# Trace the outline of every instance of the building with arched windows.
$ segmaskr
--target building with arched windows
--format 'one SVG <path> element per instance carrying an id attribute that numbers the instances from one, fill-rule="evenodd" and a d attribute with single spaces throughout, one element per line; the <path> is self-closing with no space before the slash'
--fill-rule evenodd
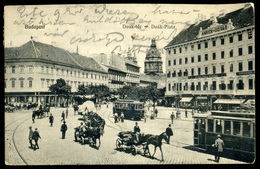
<path id="1" fill-rule="evenodd" d="M 205 105 L 209 108 L 217 108 L 218 103 L 223 105 L 234 104 L 239 104 L 255 98 L 255 26 L 254 8 L 249 4 L 245 4 L 245 7 L 229 13 L 222 13 L 218 16 L 212 16 L 207 20 L 199 21 L 182 30 L 164 49 L 166 50 L 166 72 L 167 76 L 166 85 L 166 96 L 171 103 L 180 106 L 194 106 Z"/>
<path id="2" fill-rule="evenodd" d="M 61 102 L 57 100 L 57 96 L 49 92 L 49 86 L 56 83 L 56 80 L 62 78 L 71 86 L 71 92 L 76 92 L 78 87 L 80 84 L 89 85 L 108 85 L 108 74 L 106 70 L 102 68 L 102 66 L 92 58 L 86 57 L 76 53 L 71 53 L 63 49 L 50 45 L 35 41 L 32 39 L 20 47 L 15 47 L 5 48 L 5 102 L 32 102 L 39 103 L 39 102 L 59 104 Z"/>

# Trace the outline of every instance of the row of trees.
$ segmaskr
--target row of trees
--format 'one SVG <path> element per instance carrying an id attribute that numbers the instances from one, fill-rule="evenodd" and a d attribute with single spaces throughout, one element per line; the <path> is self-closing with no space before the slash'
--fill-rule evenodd
<path id="1" fill-rule="evenodd" d="M 157 89 L 157 85 L 158 84 L 154 83 L 146 87 L 133 86 L 127 85 L 117 91 L 115 91 L 112 93 L 110 92 L 108 87 L 104 85 L 94 86 L 87 86 L 83 84 L 78 86 L 77 92 L 74 94 L 83 96 L 88 95 L 94 95 L 94 97 L 98 100 L 102 100 L 102 98 L 111 96 L 111 94 L 119 95 L 122 99 L 128 98 L 129 99 L 133 99 L 137 100 L 142 101 L 152 100 L 154 103 L 159 99 L 164 97 L 165 89 L 165 88 L 161 89 Z M 71 86 L 67 84 L 65 80 L 61 78 L 62 79 L 57 79 L 55 84 L 54 84 L 49 87 L 49 91 L 54 94 L 55 94 L 60 97 L 62 101 L 69 99 L 72 93 L 71 92 Z"/>

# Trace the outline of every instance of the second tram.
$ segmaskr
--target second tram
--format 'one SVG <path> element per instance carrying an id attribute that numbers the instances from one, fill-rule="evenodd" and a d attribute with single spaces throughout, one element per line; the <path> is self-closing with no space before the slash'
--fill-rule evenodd
<path id="1" fill-rule="evenodd" d="M 220 134 L 225 144 L 224 149 L 224 155 L 236 159 L 248 162 L 253 162 L 255 159 L 255 132 L 256 134 L 255 127 L 255 113 L 234 112 L 222 111 L 213 111 L 209 114 L 196 114 L 193 116 L 194 120 L 194 145 L 201 148 L 206 150 L 209 152 L 213 152 L 214 150 L 212 146 L 214 143 L 217 135 Z"/>

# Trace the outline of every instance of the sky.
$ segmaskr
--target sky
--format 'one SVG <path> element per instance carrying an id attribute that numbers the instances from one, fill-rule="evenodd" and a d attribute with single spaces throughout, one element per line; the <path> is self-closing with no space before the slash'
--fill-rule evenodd
<path id="1" fill-rule="evenodd" d="M 141 73 L 143 73 L 144 62 L 147 50 L 151 43 L 152 38 L 156 39 L 157 48 L 160 50 L 163 62 L 163 72 L 165 72 L 165 52 L 163 48 L 183 29 L 194 23 L 198 18 L 202 20 L 207 20 L 213 15 L 217 16 L 222 12 L 228 13 L 244 7 L 244 4 L 239 3 L 237 4 L 208 5 L 184 4 L 99 4 L 41 5 L 25 5 L 5 6 L 4 11 L 4 47 L 15 47 L 23 45 L 32 38 L 36 41 L 62 48 L 70 52 L 77 52 L 85 57 L 95 53 L 104 53 L 109 55 L 113 52 L 117 54 L 125 55 L 129 48 L 136 55 L 138 64 L 141 68 Z"/>

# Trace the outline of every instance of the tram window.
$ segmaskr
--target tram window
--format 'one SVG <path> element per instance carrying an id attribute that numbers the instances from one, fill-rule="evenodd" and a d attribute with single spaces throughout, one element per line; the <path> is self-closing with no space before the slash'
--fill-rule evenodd
<path id="1" fill-rule="evenodd" d="M 136 107 L 136 109 L 142 109 L 142 104 L 137 104 Z"/>
<path id="2" fill-rule="evenodd" d="M 222 120 L 218 120 L 220 119 L 216 120 L 216 132 L 218 133 L 222 133 Z"/>
<path id="3" fill-rule="evenodd" d="M 224 121 L 224 134 L 231 134 L 231 121 Z"/>
<path id="4" fill-rule="evenodd" d="M 234 121 L 233 124 L 233 135 L 240 135 L 240 122 L 238 122 Z"/>
<path id="5" fill-rule="evenodd" d="M 212 119 L 208 119 L 208 132 L 213 132 L 214 120 Z"/>
<path id="6" fill-rule="evenodd" d="M 243 136 L 248 137 L 250 137 L 250 122 L 243 122 Z"/>
<path id="7" fill-rule="evenodd" d="M 205 119 L 201 119 L 201 130 L 204 130 L 205 132 Z"/>

